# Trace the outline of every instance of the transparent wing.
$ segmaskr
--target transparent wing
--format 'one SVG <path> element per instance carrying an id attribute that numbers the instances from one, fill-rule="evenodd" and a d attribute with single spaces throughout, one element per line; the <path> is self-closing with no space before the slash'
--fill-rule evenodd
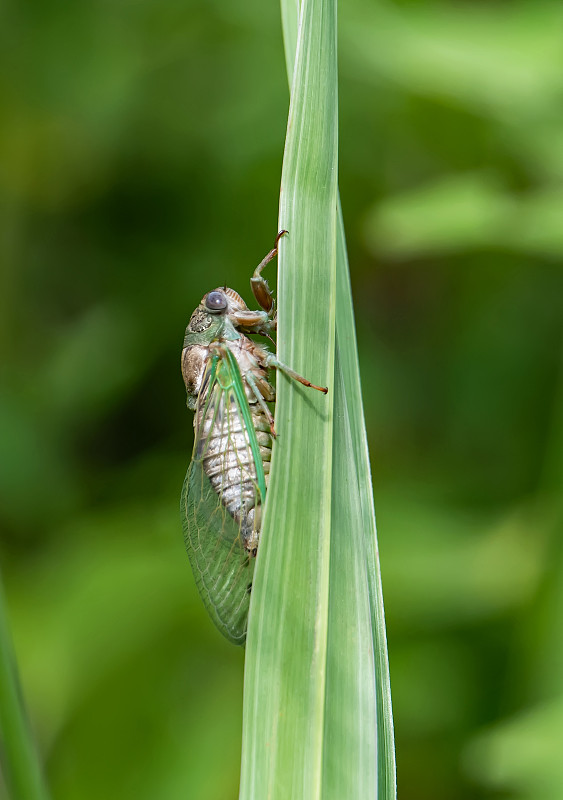
<path id="1" fill-rule="evenodd" d="M 226 347 L 209 361 L 200 392 L 196 412 L 196 428 L 193 454 L 183 487 L 181 505 L 185 542 L 199 592 L 216 626 L 232 643 L 243 644 L 245 640 L 251 587 L 255 560 L 244 545 L 248 537 L 249 518 L 255 517 L 252 510 L 260 504 L 265 494 L 264 474 L 251 413 L 237 361 Z"/>

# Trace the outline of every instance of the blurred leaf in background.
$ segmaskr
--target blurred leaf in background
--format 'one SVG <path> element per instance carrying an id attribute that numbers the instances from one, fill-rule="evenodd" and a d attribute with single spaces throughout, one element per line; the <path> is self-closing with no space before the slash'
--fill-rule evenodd
<path id="1" fill-rule="evenodd" d="M 243 653 L 221 640 L 198 601 L 183 547 L 178 511 L 179 492 L 191 450 L 191 418 L 186 410 L 178 359 L 185 325 L 204 292 L 226 281 L 248 298 L 248 278 L 275 233 L 288 98 L 277 4 L 147 1 L 36 3 L 5 3 L 0 13 L 0 243 L 0 553 L 22 677 L 55 798 L 235 798 L 238 786 Z M 483 3 L 352 0 L 340 8 L 340 185 L 349 247 L 373 465 L 395 716 L 399 789 L 402 799 L 561 798 L 563 779 L 556 744 L 563 734 L 562 640 L 563 316 L 563 74 L 560 51 L 561 8 L 548 0 Z"/>

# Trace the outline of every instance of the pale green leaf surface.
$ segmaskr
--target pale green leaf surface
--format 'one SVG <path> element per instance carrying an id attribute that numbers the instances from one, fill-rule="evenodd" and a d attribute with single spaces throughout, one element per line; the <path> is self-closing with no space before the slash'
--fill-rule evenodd
<path id="1" fill-rule="evenodd" d="M 335 447 L 334 481 L 335 489 L 339 489 L 337 474 L 348 474 L 352 487 L 350 492 L 341 491 L 338 503 L 348 527 L 339 533 L 347 539 L 345 552 L 349 560 L 360 559 L 367 583 L 367 599 L 360 591 L 334 592 L 339 601 L 331 605 L 333 613 L 341 613 L 344 619 L 360 613 L 369 618 L 375 675 L 370 669 L 370 660 L 363 657 L 362 642 L 358 643 L 359 653 L 347 651 L 348 666 L 352 668 L 357 658 L 357 672 L 355 676 L 359 698 L 366 694 L 372 680 L 375 697 L 375 711 L 373 720 L 370 707 L 363 701 L 358 708 L 363 718 L 361 748 L 344 735 L 341 746 L 346 746 L 350 775 L 361 772 L 363 768 L 362 757 L 367 755 L 371 734 L 371 727 L 375 725 L 377 748 L 376 757 L 377 773 L 375 782 L 366 794 L 349 794 L 350 797 L 373 797 L 389 800 L 396 797 L 396 774 L 393 723 L 385 623 L 378 553 L 371 473 L 363 407 L 354 318 L 343 222 L 339 206 L 337 238 L 336 368 L 340 370 L 343 401 L 336 406 L 335 420 L 346 426 L 348 435 L 341 446 Z M 335 425 L 335 442 L 338 437 L 338 425 Z M 335 512 L 335 531 L 338 517 Z"/>
<path id="2" fill-rule="evenodd" d="M 385 631 L 378 563 L 370 469 L 362 405 L 353 312 L 342 220 L 336 213 L 336 11 L 334 2 L 302 2 L 298 37 L 296 0 L 282 2 L 286 58 L 292 93 L 282 184 L 279 225 L 291 231 L 280 247 L 279 309 L 279 357 L 314 381 L 324 381 L 329 374 L 330 395 L 324 399 L 285 384 L 279 387 L 276 423 L 280 435 L 276 448 L 252 599 L 246 660 L 241 798 L 395 798 L 395 774 L 393 735 Z M 335 404 L 333 420 L 329 419 L 331 401 Z M 328 325 L 336 325 L 335 339 Z M 292 69 L 296 48 L 295 77 Z"/>
<path id="3" fill-rule="evenodd" d="M 340 624 L 352 628 L 352 619 L 356 622 L 356 648 L 351 648 L 352 636 L 347 639 L 345 649 L 339 649 L 336 634 L 329 641 L 329 659 L 346 652 L 348 671 L 340 670 L 340 681 L 327 684 L 327 716 L 335 727 L 339 725 L 342 736 L 333 739 L 334 749 L 329 753 L 327 732 L 325 744 L 325 762 L 327 766 L 326 797 L 337 796 L 344 787 L 330 781 L 342 777 L 342 769 L 335 773 L 328 764 L 332 760 L 344 765 L 347 778 L 346 791 L 349 797 L 376 796 L 380 798 L 394 798 L 396 794 L 396 776 L 393 727 L 385 624 L 377 545 L 371 474 L 362 398 L 354 315 L 342 212 L 338 201 L 336 268 L 336 336 L 333 486 L 333 529 L 331 544 L 331 596 L 338 600 L 330 605 L 330 630 L 334 634 Z M 295 51 L 296 40 L 292 38 L 294 28 L 285 24 L 287 18 L 291 19 L 292 2 L 282 2 L 286 59 L 290 84 L 292 79 L 292 55 Z M 359 631 L 368 614 L 371 622 L 369 647 L 373 647 L 373 654 L 367 653 Z M 377 748 L 377 774 L 374 783 L 370 784 L 368 761 L 373 757 L 372 741 L 375 733 Z M 346 708 L 349 720 L 360 718 L 360 739 L 350 736 L 351 727 L 342 717 Z M 367 597 L 357 571 L 360 562 L 369 586 Z M 359 581 L 341 579 L 347 574 L 358 576 Z M 331 713 L 336 705 L 340 707 L 340 718 Z M 343 486 L 343 475 L 348 475 L 348 487 Z M 368 699 L 370 687 L 376 694 Z"/>
<path id="4" fill-rule="evenodd" d="M 241 787 L 240 798 L 322 798 L 322 787 L 331 518 L 333 373 L 334 369 L 337 121 L 336 74 L 336 21 L 334 0 L 306 0 L 301 7 L 294 85 L 292 91 L 280 196 L 280 226 L 290 232 L 281 242 L 279 262 L 279 317 L 278 358 L 314 382 L 331 387 L 327 396 L 301 387 L 288 387 L 286 379 L 278 375 L 276 422 L 278 437 L 273 454 L 272 474 L 252 595 L 246 658 Z"/>

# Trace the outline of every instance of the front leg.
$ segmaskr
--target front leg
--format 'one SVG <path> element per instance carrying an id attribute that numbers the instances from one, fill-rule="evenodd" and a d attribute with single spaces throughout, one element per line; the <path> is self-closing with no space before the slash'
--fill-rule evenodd
<path id="1" fill-rule="evenodd" d="M 270 318 L 266 311 L 245 309 L 229 313 L 229 319 L 237 331 L 246 334 L 258 334 L 270 338 L 270 333 L 276 330 L 277 322 L 276 318 Z"/>
<path id="2" fill-rule="evenodd" d="M 267 312 L 269 317 L 273 317 L 275 313 L 273 296 L 266 279 L 262 277 L 261 273 L 263 268 L 278 254 L 278 245 L 279 241 L 284 234 L 289 232 L 285 230 L 281 230 L 278 234 L 275 241 L 274 247 L 266 256 L 255 269 L 251 282 L 251 287 L 254 295 L 261 308 Z"/>
<path id="3" fill-rule="evenodd" d="M 228 315 L 229 319 L 237 330 L 245 334 L 252 333 L 260 333 L 264 330 L 269 331 L 275 329 L 276 321 L 270 319 L 267 312 L 258 310 L 242 309 L 235 311 L 231 311 Z"/>
<path id="4" fill-rule="evenodd" d="M 249 370 L 245 375 L 245 379 L 252 391 L 269 424 L 272 437 L 276 438 L 277 436 L 274 425 L 274 419 L 272 414 L 266 403 L 255 378 L 251 370 Z"/>

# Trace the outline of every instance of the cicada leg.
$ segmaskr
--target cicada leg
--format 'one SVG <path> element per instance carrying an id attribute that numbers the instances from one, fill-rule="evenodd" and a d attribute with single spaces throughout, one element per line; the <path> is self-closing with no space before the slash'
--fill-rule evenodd
<path id="1" fill-rule="evenodd" d="M 274 303 L 273 296 L 266 279 L 262 277 L 261 273 L 263 269 L 278 253 L 278 245 L 279 241 L 284 234 L 289 232 L 285 230 L 281 230 L 276 237 L 274 247 L 265 257 L 256 268 L 251 279 L 251 287 L 254 295 L 261 308 L 265 310 L 271 317 L 274 313 Z"/>
<path id="2" fill-rule="evenodd" d="M 303 385 L 317 390 L 323 392 L 324 394 L 328 393 L 328 388 L 318 386 L 312 383 L 307 379 L 300 375 L 292 369 L 279 361 L 273 354 L 268 354 L 265 360 L 266 366 L 276 369 L 280 371 L 290 378 L 299 382 Z"/>
<path id="3" fill-rule="evenodd" d="M 263 397 L 251 371 L 248 371 L 245 376 L 246 381 L 250 387 L 260 407 L 264 413 L 269 424 L 271 433 L 274 438 L 277 436 L 274 425 L 274 418 Z"/>

